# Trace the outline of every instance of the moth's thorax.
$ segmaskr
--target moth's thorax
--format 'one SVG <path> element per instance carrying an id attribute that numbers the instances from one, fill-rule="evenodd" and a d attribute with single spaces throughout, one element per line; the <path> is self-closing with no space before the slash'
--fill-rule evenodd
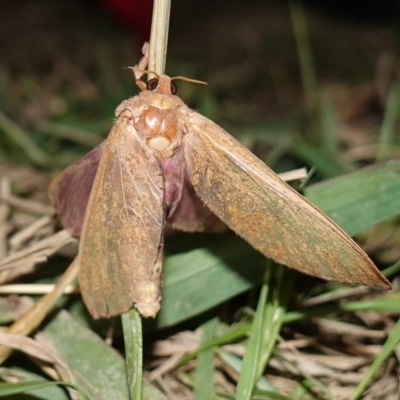
<path id="1" fill-rule="evenodd" d="M 176 104 L 175 97 L 176 96 L 170 95 L 165 95 L 153 94 L 153 96 L 149 98 L 149 104 L 160 109 L 164 109 L 168 110 L 174 108 Z"/>
<path id="2" fill-rule="evenodd" d="M 163 158 L 171 157 L 175 149 L 180 143 L 182 131 L 174 108 L 167 108 L 168 100 L 168 96 L 154 96 L 154 99 L 159 99 L 153 102 L 154 105 L 147 106 L 135 119 L 135 127 L 142 137 L 149 148 L 156 152 L 157 155 Z M 162 108 L 158 106 L 162 104 Z"/>

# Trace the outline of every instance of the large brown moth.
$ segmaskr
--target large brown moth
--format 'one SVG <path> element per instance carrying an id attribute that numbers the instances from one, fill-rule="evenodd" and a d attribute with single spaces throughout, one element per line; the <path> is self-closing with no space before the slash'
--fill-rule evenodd
<path id="1" fill-rule="evenodd" d="M 147 64 L 146 54 L 133 70 L 141 93 L 121 103 L 116 110 L 116 121 L 108 137 L 103 143 L 69 167 L 54 179 L 49 189 L 50 198 L 64 226 L 71 234 L 80 236 L 80 286 L 84 301 L 94 318 L 109 317 L 125 312 L 134 305 L 144 317 L 154 317 L 159 309 L 161 284 L 164 228 L 167 222 L 172 228 L 190 232 L 201 231 L 218 231 L 225 224 L 267 257 L 305 273 L 325 279 L 352 284 L 360 284 L 388 289 L 390 284 L 361 249 L 343 230 L 283 181 L 261 161 L 215 123 L 187 107 L 177 95 L 174 79 L 162 74 L 152 79 L 146 85 L 141 79 Z"/>

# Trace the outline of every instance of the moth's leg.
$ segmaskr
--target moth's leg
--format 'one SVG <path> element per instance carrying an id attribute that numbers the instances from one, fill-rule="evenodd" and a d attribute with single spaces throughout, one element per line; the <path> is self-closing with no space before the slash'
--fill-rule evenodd
<path id="1" fill-rule="evenodd" d="M 144 57 L 142 58 L 146 58 L 146 63 L 144 65 L 140 65 L 140 62 L 142 62 L 143 59 L 140 61 L 138 65 L 139 68 L 145 69 L 147 66 L 147 62 L 149 50 L 149 43 L 147 42 L 145 42 L 141 50 Z"/>
<path id="2" fill-rule="evenodd" d="M 141 79 L 142 76 L 146 73 L 147 73 L 146 68 L 148 64 L 148 59 L 149 43 L 145 42 L 142 48 L 142 52 L 143 56 L 140 60 L 138 64 L 134 67 L 132 69 L 134 73 L 136 83 L 140 90 L 142 91 L 146 90 L 146 85 Z"/>
<path id="3" fill-rule="evenodd" d="M 149 46 L 147 42 L 145 42 L 142 48 L 142 52 L 143 56 L 137 65 L 133 67 L 127 67 L 127 68 L 132 70 L 134 74 L 135 80 L 136 85 L 139 87 L 140 91 L 145 91 L 146 89 L 146 85 L 141 79 L 142 76 L 148 72 L 146 69 L 148 62 L 148 50 Z"/>

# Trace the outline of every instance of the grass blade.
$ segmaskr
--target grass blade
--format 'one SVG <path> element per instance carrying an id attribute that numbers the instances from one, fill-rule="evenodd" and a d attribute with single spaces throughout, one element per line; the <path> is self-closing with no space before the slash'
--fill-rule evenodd
<path id="1" fill-rule="evenodd" d="M 122 315 L 121 317 L 125 347 L 127 374 L 129 384 L 130 396 L 131 399 L 142 399 L 142 373 L 143 361 L 142 357 L 143 351 L 142 326 L 142 321 L 138 311 L 133 307 L 129 312 Z"/>
<path id="2" fill-rule="evenodd" d="M 0 111 L 0 128 L 16 145 L 22 149 L 30 160 L 36 164 L 40 166 L 48 166 L 52 163 L 50 157 L 39 148 L 36 143 L 32 141 L 27 133 L 23 131 L 23 129 L 7 117 L 4 113 Z"/>
<path id="3" fill-rule="evenodd" d="M 236 400 L 246 400 L 250 399 L 255 385 L 262 375 L 274 348 L 276 340 L 280 331 L 288 294 L 291 292 L 292 281 L 289 277 L 294 275 L 283 267 L 276 269 L 276 265 L 271 262 L 267 268 L 263 285 L 262 285 L 257 308 L 252 325 L 246 351 L 243 359 L 243 363 L 237 389 Z M 275 288 L 271 291 L 270 287 L 271 279 L 273 275 L 277 281 Z"/>
<path id="4" fill-rule="evenodd" d="M 303 7 L 300 2 L 296 1 L 289 2 L 290 14 L 297 48 L 298 60 L 302 79 L 303 89 L 305 94 L 310 120 L 314 125 L 314 133 L 318 132 L 315 128 L 317 128 L 316 117 L 318 109 L 319 99 L 317 81 L 309 38 L 305 13 Z"/>
<path id="5" fill-rule="evenodd" d="M 321 139 L 321 145 L 335 160 L 337 156 L 338 144 L 336 133 L 337 131 L 337 123 L 332 100 L 330 97 L 325 96 L 321 97 L 320 111 L 319 115 L 320 119 Z"/>
<path id="6" fill-rule="evenodd" d="M 79 386 L 73 384 L 68 382 L 54 382 L 32 381 L 30 382 L 12 383 L 8 383 L 0 382 L 0 397 L 2 397 L 24 393 L 28 391 L 32 391 L 43 388 L 51 386 L 65 386 L 70 387 L 77 390 L 83 400 L 90 400 L 90 399 Z"/>
<path id="7" fill-rule="evenodd" d="M 391 150 L 396 133 L 396 126 L 395 126 L 400 114 L 400 79 L 397 79 L 392 85 L 390 89 L 383 120 L 382 125 L 380 131 L 378 149 L 376 159 L 381 160 L 386 158 L 390 156 Z"/>
<path id="8" fill-rule="evenodd" d="M 241 373 L 237 387 L 236 400 L 249 400 L 251 397 L 255 383 L 257 379 L 258 361 L 262 348 L 262 343 L 264 334 L 265 320 L 264 322 L 266 305 L 269 289 L 269 284 L 271 272 L 270 265 L 266 271 L 263 285 L 262 285 L 257 308 L 255 314 L 250 333 L 250 337 L 247 346 L 245 355 L 244 355 Z"/>
<path id="9" fill-rule="evenodd" d="M 369 384 L 372 380 L 382 365 L 392 353 L 400 341 L 400 319 L 399 319 L 390 334 L 382 348 L 380 353 L 373 362 L 365 375 L 350 398 L 350 400 L 356 400 L 360 398 Z"/>
<path id="10" fill-rule="evenodd" d="M 212 400 L 214 397 L 214 376 L 213 353 L 213 349 L 210 347 L 203 350 L 198 353 L 194 386 L 194 398 L 197 400 Z M 218 321 L 218 318 L 213 318 L 202 325 L 202 331 L 201 344 L 206 343 L 213 338 Z"/>

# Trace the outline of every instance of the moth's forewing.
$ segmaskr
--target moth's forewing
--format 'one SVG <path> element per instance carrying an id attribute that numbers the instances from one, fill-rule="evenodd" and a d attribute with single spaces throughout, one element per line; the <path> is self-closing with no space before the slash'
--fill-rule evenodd
<path id="1" fill-rule="evenodd" d="M 188 232 L 212 232 L 217 233 L 225 231 L 227 227 L 216 215 L 212 213 L 208 207 L 203 202 L 195 193 L 193 188 L 189 181 L 185 179 L 182 189 L 182 193 L 180 201 L 175 211 L 168 221 L 168 226 L 173 229 Z"/>
<path id="2" fill-rule="evenodd" d="M 106 143 L 99 165 L 90 197 L 84 222 L 80 245 L 81 266 L 79 280 L 84 301 L 94 318 L 108 317 L 126 312 L 135 304 L 141 314 L 145 316 L 154 316 L 159 308 L 164 215 L 164 200 L 163 179 L 160 167 L 155 157 L 142 143 L 133 125 L 130 112 L 126 110 L 117 120 Z"/>
<path id="3" fill-rule="evenodd" d="M 315 207 L 284 182 L 261 161 L 220 127 L 198 113 L 188 113 L 186 124 L 187 133 L 184 144 L 188 175 L 196 193 L 215 214 L 233 230 L 266 256 L 280 263 L 317 277 L 352 284 L 362 284 L 382 288 L 391 288 L 389 283 L 363 251 L 346 233 Z"/>
<path id="4" fill-rule="evenodd" d="M 104 147 L 105 142 L 103 142 L 83 157 L 72 164 L 61 173 L 54 178 L 49 187 L 48 191 L 50 199 L 57 213 L 64 228 L 73 236 L 80 236 L 89 197 L 93 184 L 98 166 Z"/>

